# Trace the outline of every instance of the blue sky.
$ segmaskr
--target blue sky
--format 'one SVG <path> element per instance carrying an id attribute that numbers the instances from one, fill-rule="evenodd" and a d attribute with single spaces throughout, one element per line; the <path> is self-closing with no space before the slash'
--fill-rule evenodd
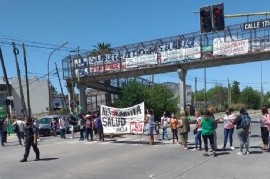
<path id="1" fill-rule="evenodd" d="M 75 52 L 69 52 L 72 50 L 76 50 L 79 45 L 81 52 L 92 49 L 99 42 L 103 42 L 110 43 L 113 47 L 162 38 L 199 31 L 199 14 L 193 13 L 201 7 L 208 5 L 220 3 L 222 1 L 202 0 L 168 0 L 170 1 L 159 0 L 50 0 L 42 1 L 38 0 L 0 0 L 0 20 L 1 24 L 0 33 L 0 46 L 2 50 L 9 77 L 17 75 L 14 57 L 10 43 L 13 41 L 17 44 L 28 43 L 36 47 L 26 47 L 27 53 L 28 67 L 29 75 L 32 76 L 47 78 L 47 63 L 49 55 L 56 46 L 68 42 L 64 49 L 54 52 L 51 58 L 50 63 L 52 71 L 55 69 L 54 65 L 55 61 L 61 70 L 61 62 L 63 58 Z M 207 68 L 206 72 L 207 76 L 207 90 L 217 84 L 221 84 L 227 86 L 229 78 L 230 82 L 235 80 L 240 82 L 240 87 L 250 86 L 260 91 L 261 81 L 261 62 L 237 65 L 211 68 Z M 224 0 L 225 14 L 232 14 L 262 12 L 268 11 L 268 7 L 269 1 L 265 0 L 256 1 L 252 0 Z M 195 77 L 198 79 L 198 89 L 204 88 L 204 69 L 187 71 L 187 84 L 192 85 L 194 91 Z M 270 91 L 270 79 L 269 60 L 262 62 L 262 78 L 264 91 Z M 154 76 L 156 82 L 179 82 L 177 73 L 168 73 Z M 225 19 L 226 25 L 229 25 L 246 22 L 247 18 L 241 18 Z M 60 91 L 57 77 L 52 73 L 50 77 L 54 85 Z M 19 60 L 22 72 L 24 76 L 22 49 L 20 49 Z M 256 19 L 266 17 L 264 16 L 256 17 Z M 0 76 L 3 76 L 2 70 L 0 70 Z"/>

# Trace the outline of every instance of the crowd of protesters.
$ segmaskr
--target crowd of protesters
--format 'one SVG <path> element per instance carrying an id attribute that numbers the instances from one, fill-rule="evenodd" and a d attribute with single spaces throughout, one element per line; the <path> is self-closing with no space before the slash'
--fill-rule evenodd
<path id="1" fill-rule="evenodd" d="M 229 140 L 229 150 L 234 150 L 235 148 L 233 144 L 233 137 L 235 129 L 240 143 L 238 155 L 246 155 L 250 154 L 249 147 L 249 135 L 251 131 L 251 118 L 244 108 L 239 109 L 239 115 L 235 114 L 232 108 L 226 109 L 224 116 L 217 118 L 214 117 L 215 110 L 213 107 L 209 107 L 203 114 L 199 111 L 195 111 L 196 121 L 195 127 L 192 131 L 194 135 L 194 147 L 188 147 L 188 136 L 190 131 L 191 133 L 190 120 L 187 111 L 181 111 L 177 117 L 173 112 L 169 117 L 165 111 L 158 124 L 155 121 L 154 111 L 152 109 L 148 109 L 145 118 L 146 133 L 149 135 L 149 144 L 154 146 L 154 134 L 156 134 L 158 140 L 171 140 L 173 144 L 180 144 L 182 150 L 192 149 L 194 151 L 200 151 L 204 149 L 204 155 L 207 156 L 211 154 L 210 151 L 215 157 L 217 155 L 217 151 L 227 150 L 227 144 Z M 70 130 L 71 132 L 71 138 L 74 138 L 75 125 L 77 126 L 79 131 L 79 141 L 84 141 L 89 142 L 95 140 L 104 141 L 103 125 L 102 124 L 99 112 L 96 113 L 80 115 L 77 121 L 71 114 L 68 118 L 64 117 L 60 117 L 58 121 L 54 120 L 51 121 L 52 133 L 55 137 L 57 134 L 56 128 L 60 127 L 60 137 L 65 138 L 66 129 L 65 124 L 67 121 L 71 126 Z M 258 121 L 260 124 L 261 136 L 263 144 L 262 149 L 268 151 L 269 147 L 270 115 L 266 107 L 261 109 L 262 115 Z M 29 126 L 29 120 L 23 120 L 19 117 L 13 120 L 13 129 L 18 138 L 19 145 L 23 147 L 22 143 L 25 138 L 26 121 Z M 31 119 L 31 125 L 33 129 L 33 135 L 35 135 L 34 141 L 28 142 L 27 148 L 23 160 L 24 162 L 29 154 L 30 145 L 33 147 L 39 160 L 39 152 L 36 147 L 39 135 L 37 119 Z M 217 142 L 216 131 L 218 122 L 224 122 L 224 136 L 223 147 L 220 149 L 217 148 Z M 7 141 L 7 119 L 2 119 L 0 123 L 0 129 L 1 145 L 4 146 Z M 161 137 L 159 132 L 161 128 L 162 132 Z M 170 130 L 171 137 L 167 132 Z M 247 122 L 244 125 L 243 121 Z"/>
<path id="2" fill-rule="evenodd" d="M 192 150 L 197 151 L 203 150 L 204 145 L 204 155 L 206 156 L 210 155 L 210 151 L 215 157 L 217 155 L 217 151 L 222 151 L 227 150 L 227 143 L 229 139 L 229 150 L 235 150 L 233 143 L 233 135 L 236 128 L 237 132 L 237 135 L 240 142 L 238 155 L 250 155 L 249 146 L 249 135 L 251 132 L 251 119 L 244 107 L 239 110 L 239 115 L 235 114 L 232 108 L 227 108 L 223 117 L 217 118 L 214 116 L 215 108 L 209 107 L 203 114 L 197 110 L 195 113 L 196 119 L 196 123 L 193 132 L 195 141 Z M 170 118 L 165 111 L 160 120 L 162 132 L 162 140 L 172 140 L 172 144 L 180 144 L 182 149 L 186 150 L 190 149 L 187 144 L 188 139 L 188 135 L 191 130 L 190 127 L 190 121 L 187 112 L 181 111 L 179 115 L 177 116 L 172 112 Z M 260 123 L 261 135 L 262 140 L 263 144 L 262 149 L 268 152 L 269 148 L 270 116 L 268 112 L 267 108 L 263 107 L 261 110 L 262 114 L 258 121 Z M 156 125 L 153 121 L 154 119 L 153 110 L 148 110 L 145 121 L 147 125 L 147 133 L 149 136 L 149 144 L 152 145 L 154 144 L 153 137 L 154 127 L 152 126 Z M 217 147 L 217 136 L 216 132 L 217 126 L 219 122 L 223 122 L 224 130 L 224 136 L 223 147 L 219 149 Z M 168 130 L 172 131 L 171 132 L 171 137 L 169 137 Z M 156 135 L 160 135 L 157 132 Z"/>

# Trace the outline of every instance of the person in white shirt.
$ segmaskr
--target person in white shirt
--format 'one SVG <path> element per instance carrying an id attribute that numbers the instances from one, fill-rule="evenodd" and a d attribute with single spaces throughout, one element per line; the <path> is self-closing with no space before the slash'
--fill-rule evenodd
<path id="1" fill-rule="evenodd" d="M 166 136 L 166 139 L 170 139 L 168 137 L 167 127 L 168 129 L 168 122 L 169 118 L 167 117 L 166 112 L 164 112 L 162 117 L 161 118 L 161 126 L 163 130 L 162 135 L 162 139 L 164 140 Z"/>
<path id="2" fill-rule="evenodd" d="M 230 145 L 230 149 L 233 150 L 235 149 L 233 145 L 233 141 L 234 125 L 234 121 L 236 117 L 233 113 L 233 109 L 231 108 L 227 108 L 225 112 L 225 114 L 223 118 L 219 118 L 224 122 L 224 141 L 223 150 L 227 149 L 226 148 L 227 142 L 228 137 L 229 137 Z"/>
<path id="3" fill-rule="evenodd" d="M 66 138 L 65 135 L 66 122 L 64 116 L 63 116 L 59 118 L 59 120 L 60 134 L 61 138 Z"/>
<path id="4" fill-rule="evenodd" d="M 20 119 L 22 118 L 18 117 L 17 118 L 13 124 L 13 126 L 16 122 L 17 123 L 19 127 L 19 131 L 16 132 L 19 142 L 19 144 L 22 148 L 22 140 L 24 140 L 24 126 L 25 122 Z"/>
<path id="5" fill-rule="evenodd" d="M 196 126 L 193 132 L 194 132 L 195 138 L 195 149 L 194 147 L 193 151 L 199 150 L 202 150 L 202 130 L 201 126 L 198 125 L 201 123 L 201 114 L 198 110 L 195 114 L 196 118 L 197 116 L 196 122 Z"/>

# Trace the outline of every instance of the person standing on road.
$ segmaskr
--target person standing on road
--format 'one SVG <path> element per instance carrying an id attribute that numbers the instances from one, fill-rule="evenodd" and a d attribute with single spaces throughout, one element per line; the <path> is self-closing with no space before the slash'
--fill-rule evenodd
<path id="1" fill-rule="evenodd" d="M 210 111 L 206 111 L 204 115 L 204 116 L 199 123 L 199 127 L 200 125 L 202 129 L 202 136 L 203 138 L 205 151 L 204 156 L 208 156 L 208 140 L 209 138 L 210 145 L 212 149 L 214 157 L 215 156 L 216 156 L 215 148 L 214 143 L 214 136 L 215 124 L 215 120 L 212 116 L 211 112 Z"/>
<path id="2" fill-rule="evenodd" d="M 262 149 L 264 150 L 268 150 L 269 134 L 268 125 L 269 127 L 270 120 L 270 116 L 267 108 L 265 107 L 264 106 L 261 110 L 262 114 L 260 119 L 259 120 L 260 124 L 261 122 L 261 136 L 263 144 L 263 145 Z"/>
<path id="3" fill-rule="evenodd" d="M 219 118 L 224 122 L 224 139 L 223 150 L 227 149 L 226 148 L 228 136 L 229 136 L 230 145 L 230 149 L 233 150 L 235 149 L 233 145 L 233 141 L 234 125 L 234 121 L 236 117 L 235 116 L 233 113 L 233 109 L 231 108 L 227 108 L 225 112 L 225 114 L 223 118 Z"/>
<path id="4" fill-rule="evenodd" d="M 201 127 L 199 125 L 201 122 L 201 114 L 198 110 L 195 114 L 196 118 L 197 118 L 196 121 L 196 125 L 194 130 L 195 138 L 195 149 L 194 147 L 193 151 L 199 150 L 202 150 L 202 146 L 201 131 Z"/>
<path id="5" fill-rule="evenodd" d="M 159 125 L 161 125 L 159 121 L 156 121 L 155 126 L 156 140 L 161 140 L 160 137 L 160 130 L 161 126 Z"/>
<path id="6" fill-rule="evenodd" d="M 75 126 L 76 126 L 78 122 L 77 122 L 75 117 L 71 114 L 70 115 L 68 119 L 69 119 L 69 124 L 71 124 L 70 127 L 71 135 L 71 139 L 75 138 L 74 137 L 75 130 Z"/>
<path id="7" fill-rule="evenodd" d="M 57 126 L 57 122 L 54 118 L 51 120 L 51 124 L 52 134 L 55 138 L 57 135 L 57 130 L 56 132 Z"/>
<path id="8" fill-rule="evenodd" d="M 172 139 L 173 139 L 172 143 L 175 144 L 175 138 L 178 144 L 178 131 L 177 129 L 178 121 L 174 113 L 172 113 L 171 116 L 170 120 L 170 124 L 172 135 Z"/>
<path id="9" fill-rule="evenodd" d="M 98 111 L 95 115 L 94 126 L 97 131 L 97 133 L 99 136 L 99 141 L 104 141 L 103 127 L 101 119 L 100 114 Z"/>
<path id="10" fill-rule="evenodd" d="M 165 140 L 165 136 L 167 140 L 169 139 L 167 130 L 168 126 L 168 117 L 166 116 L 166 112 L 164 112 L 162 117 L 161 118 L 161 126 L 163 131 L 162 132 L 162 140 Z"/>
<path id="11" fill-rule="evenodd" d="M 237 116 L 234 122 L 234 123 L 236 126 L 238 136 L 240 143 L 240 150 L 237 154 L 237 155 L 241 155 L 245 154 L 249 155 L 250 154 L 249 149 L 249 134 L 251 131 L 250 118 L 248 114 L 244 108 L 241 108 L 240 111 L 240 115 Z M 244 120 L 245 117 L 249 118 L 249 123 L 244 126 L 243 126 L 242 122 L 246 121 L 248 120 Z M 246 152 L 244 153 L 243 154 L 243 149 L 245 145 Z"/>
<path id="12" fill-rule="evenodd" d="M 17 117 L 16 121 L 12 124 L 15 125 L 16 122 L 19 127 L 19 129 L 16 133 L 19 141 L 19 144 L 22 148 L 22 141 L 24 138 L 24 123 L 25 125 L 24 121 L 22 121 L 20 117 Z"/>
<path id="13" fill-rule="evenodd" d="M 84 115 L 80 115 L 80 118 L 78 122 L 80 133 L 80 137 L 79 141 L 83 141 L 84 139 L 84 135 L 85 121 L 85 116 Z"/>
<path id="14" fill-rule="evenodd" d="M 152 109 L 148 109 L 147 112 L 146 116 L 145 117 L 145 122 L 147 126 L 147 129 L 149 137 L 149 145 L 154 145 L 154 133 L 153 135 L 154 129 L 154 116 L 153 111 Z"/>
<path id="15" fill-rule="evenodd" d="M 3 131 L 4 123 L 4 119 L 2 118 L 0 118 L 0 138 L 2 147 L 4 147 L 4 142 Z"/>
<path id="16" fill-rule="evenodd" d="M 217 145 L 217 135 L 216 130 L 218 126 L 218 120 L 215 120 L 215 118 L 214 114 L 216 111 L 215 107 L 211 106 L 208 108 L 209 113 L 210 111 L 211 116 L 214 120 L 215 121 L 214 126 L 213 136 L 214 138 L 213 137 L 214 143 L 214 145 L 215 149 L 210 149 L 213 150 L 218 150 Z"/>
<path id="17" fill-rule="evenodd" d="M 61 138 L 66 138 L 65 135 L 66 122 L 64 116 L 61 116 L 59 119 L 60 134 Z"/>
<path id="18" fill-rule="evenodd" d="M 36 135 L 34 135 L 32 122 L 31 118 L 27 118 L 24 125 L 24 135 L 25 141 L 24 139 L 25 145 L 25 151 L 24 156 L 22 160 L 19 161 L 22 162 L 27 162 L 27 158 L 29 156 L 31 145 L 36 155 L 36 157 L 35 161 L 41 160 L 40 159 L 40 152 L 37 146 L 36 140 L 37 142 Z"/>
<path id="19" fill-rule="evenodd" d="M 36 144 L 38 144 L 39 134 L 39 124 L 37 119 L 35 118 L 33 118 L 33 122 L 32 126 L 33 124 L 32 128 L 33 126 L 33 131 L 35 136 L 36 142 L 35 140 Z"/>
<path id="20" fill-rule="evenodd" d="M 3 139 L 3 142 L 6 143 L 7 141 L 7 130 L 8 118 L 4 118 L 3 121 L 4 119 L 3 126 L 3 137 L 2 135 Z"/>
<path id="21" fill-rule="evenodd" d="M 89 138 L 89 133 L 90 135 L 91 141 L 93 141 L 93 128 L 94 124 L 93 123 L 92 116 L 89 114 L 88 114 L 84 117 L 86 118 L 85 125 L 85 139 L 86 141 L 90 141 Z"/>
<path id="22" fill-rule="evenodd" d="M 188 115 L 186 111 L 181 111 L 180 114 L 180 120 L 178 121 L 178 125 L 180 136 L 180 138 L 181 144 L 185 147 L 182 149 L 186 150 L 188 149 L 187 144 L 188 138 L 188 134 L 190 131 L 190 127 Z"/>

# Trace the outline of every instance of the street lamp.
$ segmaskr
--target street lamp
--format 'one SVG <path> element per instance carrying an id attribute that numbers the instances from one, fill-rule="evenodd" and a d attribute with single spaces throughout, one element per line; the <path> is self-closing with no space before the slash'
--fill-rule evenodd
<path id="1" fill-rule="evenodd" d="M 48 89 L 49 103 L 49 113 L 51 109 L 51 95 L 50 84 L 49 80 L 50 82 L 49 69 L 50 64 L 49 66 L 50 59 L 53 53 L 58 50 L 62 48 L 63 47 L 69 43 L 67 42 L 64 43 L 53 50 L 49 55 L 47 64 L 48 74 L 47 72 L 48 82 Z"/>

